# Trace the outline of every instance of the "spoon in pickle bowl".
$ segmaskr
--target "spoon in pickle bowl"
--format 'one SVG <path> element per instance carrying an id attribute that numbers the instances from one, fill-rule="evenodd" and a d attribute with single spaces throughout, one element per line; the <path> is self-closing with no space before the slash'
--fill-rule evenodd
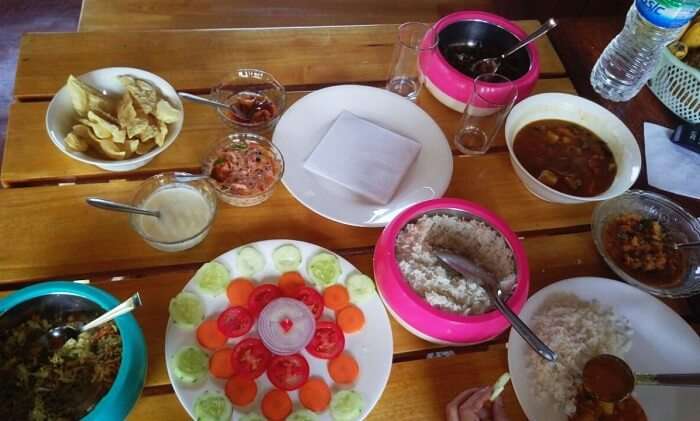
<path id="1" fill-rule="evenodd" d="M 471 71 L 478 74 L 496 73 L 502 64 L 502 61 L 512 54 L 544 35 L 550 30 L 557 26 L 558 22 L 553 18 L 549 18 L 547 22 L 514 46 L 499 56 L 491 58 L 485 58 L 474 62 L 471 66 Z"/>
<path id="2" fill-rule="evenodd" d="M 160 216 L 160 211 L 154 210 L 150 210 L 137 207 L 121 203 L 98 198 L 91 197 L 86 199 L 86 203 L 92 206 L 106 210 L 113 211 L 136 214 L 151 216 L 159 218 Z"/>
<path id="3" fill-rule="evenodd" d="M 240 110 L 236 104 L 227 104 L 208 98 L 183 92 L 178 92 L 178 96 L 184 99 L 197 103 L 213 107 L 222 109 L 229 110 L 235 114 L 240 118 L 247 119 L 248 117 Z"/>
<path id="4" fill-rule="evenodd" d="M 551 362 L 556 361 L 558 355 L 539 339 L 536 335 L 504 302 L 502 298 L 504 294 L 495 276 L 464 257 L 445 250 L 435 250 L 434 252 L 440 261 L 449 268 L 466 278 L 477 279 L 499 311 L 508 319 L 514 329 L 528 344 L 534 351 L 544 359 Z"/>
<path id="5" fill-rule="evenodd" d="M 70 339 L 77 339 L 80 334 L 84 332 L 102 325 L 124 314 L 128 313 L 141 306 L 142 302 L 139 293 L 137 292 L 125 301 L 91 321 L 78 328 L 70 325 L 57 326 L 48 331 L 44 339 L 51 349 L 60 349 Z"/>

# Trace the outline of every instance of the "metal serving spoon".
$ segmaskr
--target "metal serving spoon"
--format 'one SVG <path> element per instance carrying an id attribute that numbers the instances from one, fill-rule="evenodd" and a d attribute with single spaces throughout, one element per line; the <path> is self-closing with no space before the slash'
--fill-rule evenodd
<path id="1" fill-rule="evenodd" d="M 700 241 L 694 241 L 696 242 L 676 243 L 672 247 L 676 250 L 685 248 L 700 247 Z"/>
<path id="2" fill-rule="evenodd" d="M 586 390 L 601 401 L 608 403 L 616 403 L 630 395 L 636 385 L 683 386 L 689 386 L 700 387 L 700 373 L 676 374 L 635 374 L 624 360 L 610 354 L 601 354 L 589 360 L 583 368 L 583 385 Z"/>
<path id="3" fill-rule="evenodd" d="M 107 210 L 114 211 L 137 214 L 151 216 L 156 217 L 160 217 L 160 211 L 150 210 L 145 209 L 121 203 L 98 198 L 91 197 L 86 199 L 87 203 L 95 207 Z"/>
<path id="4" fill-rule="evenodd" d="M 179 183 L 185 183 L 197 181 L 202 180 L 210 180 L 210 176 L 203 174 L 190 174 L 184 175 L 175 175 L 175 181 Z"/>
<path id="5" fill-rule="evenodd" d="M 214 100 L 208 98 L 187 93 L 183 92 L 178 92 L 178 96 L 184 99 L 197 103 L 217 108 L 221 108 L 226 110 L 230 110 L 240 118 L 245 119 L 249 118 L 238 107 L 238 106 L 234 104 L 230 105 Z"/>
<path id="6" fill-rule="evenodd" d="M 136 308 L 141 306 L 142 302 L 139 293 L 137 292 L 125 301 L 88 323 L 79 328 L 76 328 L 70 325 L 58 326 L 51 329 L 47 332 L 46 339 L 50 348 L 55 349 L 59 349 L 70 339 L 77 339 L 81 333 L 97 327 L 122 315 L 130 312 Z"/>
<path id="7" fill-rule="evenodd" d="M 479 74 L 493 73 L 497 72 L 504 59 L 542 36 L 552 29 L 557 26 L 558 22 L 553 18 L 551 18 L 539 28 L 517 44 L 499 56 L 498 57 L 481 59 L 472 64 L 471 68 L 472 72 Z"/>
<path id="8" fill-rule="evenodd" d="M 539 339 L 533 331 L 529 329 L 525 323 L 503 302 L 502 297 L 503 293 L 497 280 L 492 274 L 484 270 L 466 258 L 462 256 L 443 250 L 435 250 L 434 252 L 440 261 L 453 270 L 461 274 L 466 278 L 477 279 L 484 288 L 496 307 L 510 322 L 515 331 L 527 342 L 529 346 L 543 358 L 548 361 L 555 361 L 558 355 Z"/>

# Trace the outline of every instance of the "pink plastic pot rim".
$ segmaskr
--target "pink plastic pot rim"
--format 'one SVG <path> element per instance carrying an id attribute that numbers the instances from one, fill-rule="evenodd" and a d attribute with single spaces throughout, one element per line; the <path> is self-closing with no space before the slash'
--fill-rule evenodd
<path id="1" fill-rule="evenodd" d="M 429 336 L 451 342 L 476 342 L 490 338 L 505 330 L 510 324 L 496 309 L 482 315 L 463 316 L 434 308 L 412 289 L 401 273 L 397 262 L 395 250 L 397 236 L 407 223 L 427 212 L 438 210 L 454 210 L 466 212 L 488 224 L 502 235 L 513 251 L 516 268 L 516 284 L 514 292 L 508 301 L 508 306 L 518 313 L 527 299 L 529 284 L 529 269 L 524 248 L 516 235 L 501 218 L 477 204 L 459 199 L 444 198 L 429 200 L 415 205 L 405 210 L 388 225 L 383 232 L 377 245 L 374 256 L 375 276 L 379 290 L 386 303 L 407 323 L 419 331 Z M 479 324 L 488 324 L 481 330 Z"/>
<path id="2" fill-rule="evenodd" d="M 469 81 L 474 82 L 472 78 L 461 73 L 447 62 L 438 48 L 422 51 L 419 60 L 421 70 L 428 79 L 445 94 L 461 102 L 467 103 L 471 90 L 465 91 L 465 83 Z M 518 39 L 524 39 L 527 35 L 520 27 L 506 19 L 492 13 L 473 11 L 461 11 L 444 17 L 434 25 L 429 35 L 439 40 L 439 32 L 450 24 L 461 21 L 480 21 L 495 25 L 511 33 Z M 532 43 L 525 47 L 530 57 L 530 67 L 524 75 L 513 81 L 517 89 L 518 99 L 522 99 L 529 94 L 540 73 L 539 56 L 535 44 Z M 495 88 L 500 84 L 494 84 Z"/>

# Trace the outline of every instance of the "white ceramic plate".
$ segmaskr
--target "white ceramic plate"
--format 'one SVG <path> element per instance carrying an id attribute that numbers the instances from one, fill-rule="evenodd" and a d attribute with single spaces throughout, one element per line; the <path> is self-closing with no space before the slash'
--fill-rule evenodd
<path id="1" fill-rule="evenodd" d="M 85 163 L 94 165 L 108 171 L 129 171 L 146 165 L 157 155 L 162 152 L 172 144 L 182 128 L 184 118 L 183 105 L 174 88 L 166 81 L 153 73 L 140 69 L 124 67 L 109 67 L 95 70 L 78 76 L 80 80 L 110 96 L 119 96 L 126 90 L 117 77 L 123 75 L 129 75 L 146 81 L 154 85 L 164 99 L 181 112 L 181 118 L 176 122 L 168 125 L 168 131 L 163 146 L 155 148 L 143 155 L 120 161 L 95 158 L 89 155 L 71 150 L 66 147 L 64 139 L 77 121 L 77 116 L 73 108 L 69 91 L 65 85 L 57 92 L 48 106 L 45 121 L 47 131 L 52 142 L 60 151 L 72 158 Z"/>
<path id="2" fill-rule="evenodd" d="M 625 283 L 604 278 L 580 277 L 557 282 L 539 291 L 528 300 L 519 316 L 527 323 L 545 299 L 552 294 L 564 292 L 572 293 L 585 300 L 597 299 L 603 306 L 612 307 L 615 314 L 629 319 L 633 331 L 631 349 L 624 357 L 635 373 L 679 373 L 700 372 L 700 338 L 678 314 L 654 297 Z M 700 409 L 700 388 L 637 386 L 634 394 L 644 409 L 650 421 L 664 421 L 668 420 L 685 421 L 696 420 Z M 566 421 L 566 417 L 555 410 L 551 403 L 538 400 L 534 393 L 534 386 L 527 365 L 526 352 L 530 352 L 528 346 L 516 333 L 511 330 L 508 345 L 508 364 L 517 398 L 529 420 Z"/>
<path id="3" fill-rule="evenodd" d="M 282 180 L 287 189 L 303 204 L 313 211 L 329 219 L 348 225 L 368 227 L 383 227 L 395 216 L 408 206 L 426 200 L 443 196 L 451 179 L 453 164 L 451 151 L 447 140 L 439 127 L 420 107 L 402 97 L 382 89 L 355 85 L 342 85 L 319 90 L 304 97 L 291 106 L 282 116 L 274 132 L 273 141 L 282 153 L 285 161 L 285 171 Z M 303 164 L 339 114 L 344 110 L 421 143 L 422 149 L 416 160 L 408 171 L 392 200 L 386 205 L 378 205 L 332 182 L 318 177 L 304 169 Z"/>
<path id="4" fill-rule="evenodd" d="M 346 334 L 346 348 L 356 359 L 360 367 L 360 375 L 356 383 L 352 388 L 361 394 L 365 402 L 362 418 L 366 417 L 379 399 L 387 382 L 392 364 L 393 348 L 393 339 L 388 317 L 378 295 L 359 305 L 366 317 L 366 325 L 360 332 L 353 334 Z M 178 398 L 190 416 L 194 418 L 194 401 L 204 390 L 217 390 L 224 394 L 225 380 L 214 379 L 210 377 L 201 385 L 194 387 L 181 385 L 173 375 L 171 368 L 171 360 L 177 350 L 186 345 L 198 345 L 195 335 L 196 331 L 187 332 L 177 328 L 169 319 L 166 332 L 165 351 L 167 371 Z M 255 247 L 265 256 L 266 264 L 264 269 L 253 277 L 256 282 L 275 282 L 280 274 L 274 267 L 271 257 L 272 252 L 279 246 L 285 244 L 292 244 L 299 248 L 302 253 L 303 259 L 298 271 L 308 280 L 306 266 L 309 258 L 322 251 L 333 253 L 310 243 L 288 240 L 268 240 L 245 245 L 232 250 L 216 258 L 215 261 L 222 263 L 229 269 L 232 278 L 240 276 L 235 264 L 237 253 L 240 248 L 247 246 Z M 205 304 L 206 319 L 223 311 L 228 305 L 226 294 L 215 297 L 207 296 L 199 293 L 191 279 L 183 290 L 192 292 L 200 296 Z M 300 353 L 306 358 L 310 366 L 310 376 L 322 377 L 334 392 L 338 389 L 328 374 L 326 366 L 327 360 L 317 359 L 304 350 Z M 258 393 L 252 409 L 248 408 L 242 411 L 235 407 L 233 419 L 237 420 L 241 413 L 256 411 L 260 412 L 259 408 L 263 395 L 273 387 L 265 374 L 257 379 Z M 344 283 L 348 275 L 359 271 L 350 263 L 338 255 L 342 270 L 339 282 Z M 298 391 L 288 392 L 296 410 L 302 408 L 299 402 Z M 247 337 L 255 336 L 255 327 L 250 333 L 242 338 L 228 340 L 230 344 L 234 344 Z M 323 319 L 334 319 L 333 312 L 326 308 Z M 318 418 L 322 420 L 331 420 L 330 412 L 326 411 Z"/>

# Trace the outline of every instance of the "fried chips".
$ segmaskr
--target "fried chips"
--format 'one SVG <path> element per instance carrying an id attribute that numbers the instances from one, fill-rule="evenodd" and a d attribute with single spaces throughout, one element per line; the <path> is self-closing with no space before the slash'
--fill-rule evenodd
<path id="1" fill-rule="evenodd" d="M 125 93 L 119 98 L 112 98 L 70 75 L 66 85 L 70 94 L 74 110 L 78 117 L 76 123 L 65 139 L 66 146 L 73 151 L 85 153 L 94 157 L 115 160 L 129 159 L 135 155 L 142 155 L 157 147 L 162 146 L 168 133 L 168 124 L 177 122 L 181 117 L 181 111 L 175 108 L 161 96 L 156 87 L 150 83 L 127 75 L 119 76 L 119 81 L 125 86 Z"/>

